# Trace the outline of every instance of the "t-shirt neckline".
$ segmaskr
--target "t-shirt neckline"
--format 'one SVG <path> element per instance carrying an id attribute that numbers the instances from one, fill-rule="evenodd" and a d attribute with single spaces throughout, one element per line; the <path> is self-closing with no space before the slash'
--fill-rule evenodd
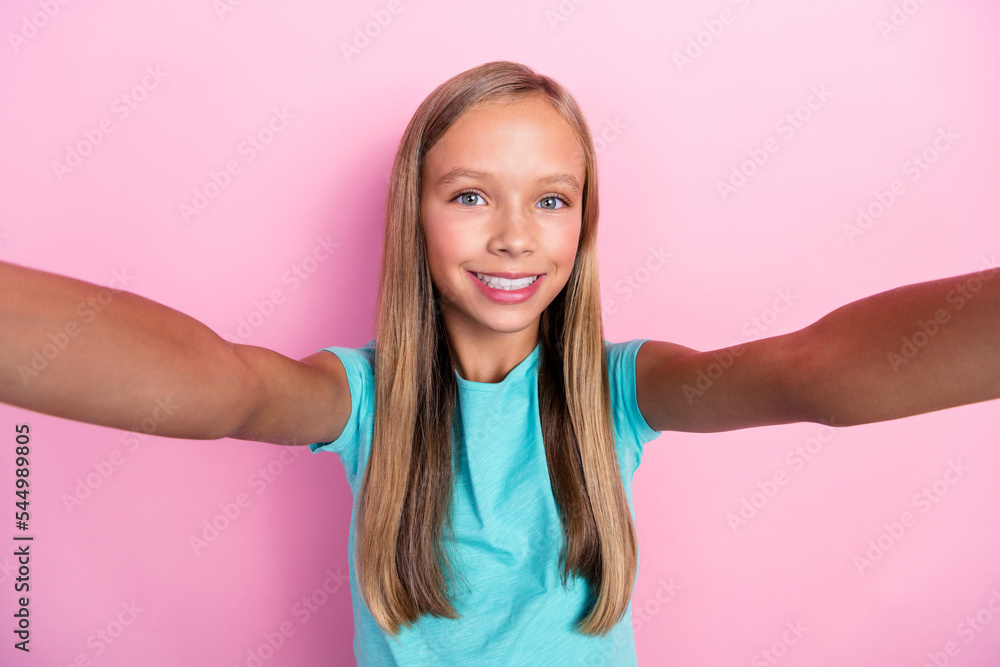
<path id="1" fill-rule="evenodd" d="M 460 389 L 464 389 L 478 391 L 498 391 L 513 383 L 527 375 L 535 366 L 540 352 L 541 342 L 539 342 L 531 352 L 505 376 L 503 380 L 493 383 L 471 381 L 461 377 L 456 369 L 452 370 L 455 374 L 456 380 Z"/>

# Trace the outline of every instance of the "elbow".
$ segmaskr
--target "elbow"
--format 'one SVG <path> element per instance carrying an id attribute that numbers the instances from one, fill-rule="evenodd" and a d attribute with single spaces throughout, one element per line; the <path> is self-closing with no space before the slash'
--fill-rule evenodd
<path id="1" fill-rule="evenodd" d="M 786 366 L 788 379 L 785 384 L 786 399 L 795 421 L 816 423 L 834 427 L 852 426 L 868 422 L 857 410 L 855 397 L 861 395 L 850 378 L 848 353 L 838 347 L 835 339 L 823 336 L 822 321 L 788 335 L 789 343 L 786 347 Z"/>
<path id="2" fill-rule="evenodd" d="M 233 438 L 240 439 L 253 439 L 254 420 L 261 391 L 262 382 L 253 362 L 252 346 L 227 343 L 229 359 L 224 365 L 226 369 L 221 380 L 220 395 L 228 396 L 230 400 L 223 402 L 218 411 L 215 424 L 210 430 L 212 434 L 209 439 Z"/>
<path id="3" fill-rule="evenodd" d="M 784 368 L 783 396 L 789 415 L 789 421 L 818 423 L 831 425 L 835 417 L 827 400 L 826 370 L 823 358 L 825 350 L 812 326 L 784 336 L 786 344 L 782 346 L 784 358 L 781 363 Z"/>

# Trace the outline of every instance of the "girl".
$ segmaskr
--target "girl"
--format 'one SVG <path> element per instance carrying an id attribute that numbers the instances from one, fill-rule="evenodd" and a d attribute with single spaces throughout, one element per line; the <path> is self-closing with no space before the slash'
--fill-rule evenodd
<path id="1" fill-rule="evenodd" d="M 355 497 L 350 536 L 351 587 L 355 614 L 355 652 L 360 664 L 636 664 L 629 604 L 638 563 L 630 484 L 644 445 L 662 431 L 718 431 L 808 420 L 841 426 L 879 421 L 1000 397 L 1000 283 L 994 270 L 904 287 L 844 306 L 799 332 L 705 353 L 662 341 L 609 343 L 603 337 L 596 266 L 597 186 L 593 140 L 580 108 L 560 84 L 517 63 L 494 62 L 463 72 L 438 87 L 420 106 L 407 127 L 393 165 L 387 210 L 375 340 L 361 349 L 329 348 L 297 362 L 262 348 L 226 342 L 194 319 L 132 294 L 117 291 L 92 325 L 81 329 L 45 371 L 27 381 L 19 367 L 38 341 L 70 319 L 76 305 L 98 291 L 94 285 L 30 269 L 0 264 L 1 400 L 27 409 L 124 429 L 144 418 L 147 405 L 162 395 L 181 396 L 190 409 L 164 422 L 156 434 L 185 438 L 237 438 L 337 452 Z M 938 329 L 933 341 L 898 365 L 892 362 L 900 337 L 936 317 Z M 941 321 L 941 303 L 976 280 L 977 295 Z"/>

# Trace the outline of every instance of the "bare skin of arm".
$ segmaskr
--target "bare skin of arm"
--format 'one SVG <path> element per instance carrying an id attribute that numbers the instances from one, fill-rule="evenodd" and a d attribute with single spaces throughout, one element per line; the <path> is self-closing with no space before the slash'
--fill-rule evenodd
<path id="1" fill-rule="evenodd" d="M 659 430 L 710 432 L 803 421 L 845 426 L 889 420 L 1000 397 L 1000 269 L 991 270 L 905 286 L 847 304 L 800 331 L 705 353 L 672 343 L 649 341 L 641 347 L 636 359 L 637 397 L 640 410 L 652 428 Z"/>
<path id="2" fill-rule="evenodd" d="M 159 406 L 170 406 L 169 414 L 157 426 L 156 435 L 195 439 L 233 438 L 291 445 L 333 440 L 342 432 L 350 413 L 350 397 L 346 375 L 337 356 L 324 351 L 296 361 L 264 348 L 230 343 L 191 317 L 135 294 L 101 287 L 67 277 L 0 262 L 0 402 L 56 416 L 126 430 L 135 430 Z"/>

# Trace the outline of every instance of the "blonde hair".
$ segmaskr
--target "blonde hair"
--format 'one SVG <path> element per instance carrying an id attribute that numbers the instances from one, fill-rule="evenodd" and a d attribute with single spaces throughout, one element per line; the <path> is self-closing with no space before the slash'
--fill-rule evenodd
<path id="1" fill-rule="evenodd" d="M 620 474 L 613 433 L 600 304 L 596 249 L 598 206 L 596 160 L 591 133 L 582 112 L 568 91 L 555 81 L 515 62 L 491 62 L 460 73 L 436 88 L 418 108 L 405 130 L 394 160 L 388 194 L 377 313 L 374 367 L 376 388 L 373 442 L 357 504 L 355 565 L 359 588 L 376 623 L 392 636 L 425 614 L 449 618 L 459 617 L 447 594 L 454 574 L 441 542 L 449 523 L 455 464 L 452 436 L 458 398 L 452 353 L 436 301 L 441 296 L 431 280 L 420 214 L 421 168 L 427 153 L 457 118 L 476 105 L 540 94 L 562 115 L 578 138 L 585 160 L 581 233 L 576 259 L 566 286 L 543 313 L 540 321 L 539 410 L 550 480 L 563 525 L 562 584 L 572 574 L 586 578 L 592 588 L 592 603 L 576 624 L 582 634 L 604 635 L 621 619 L 628 607 L 637 568 L 636 534 Z"/>

